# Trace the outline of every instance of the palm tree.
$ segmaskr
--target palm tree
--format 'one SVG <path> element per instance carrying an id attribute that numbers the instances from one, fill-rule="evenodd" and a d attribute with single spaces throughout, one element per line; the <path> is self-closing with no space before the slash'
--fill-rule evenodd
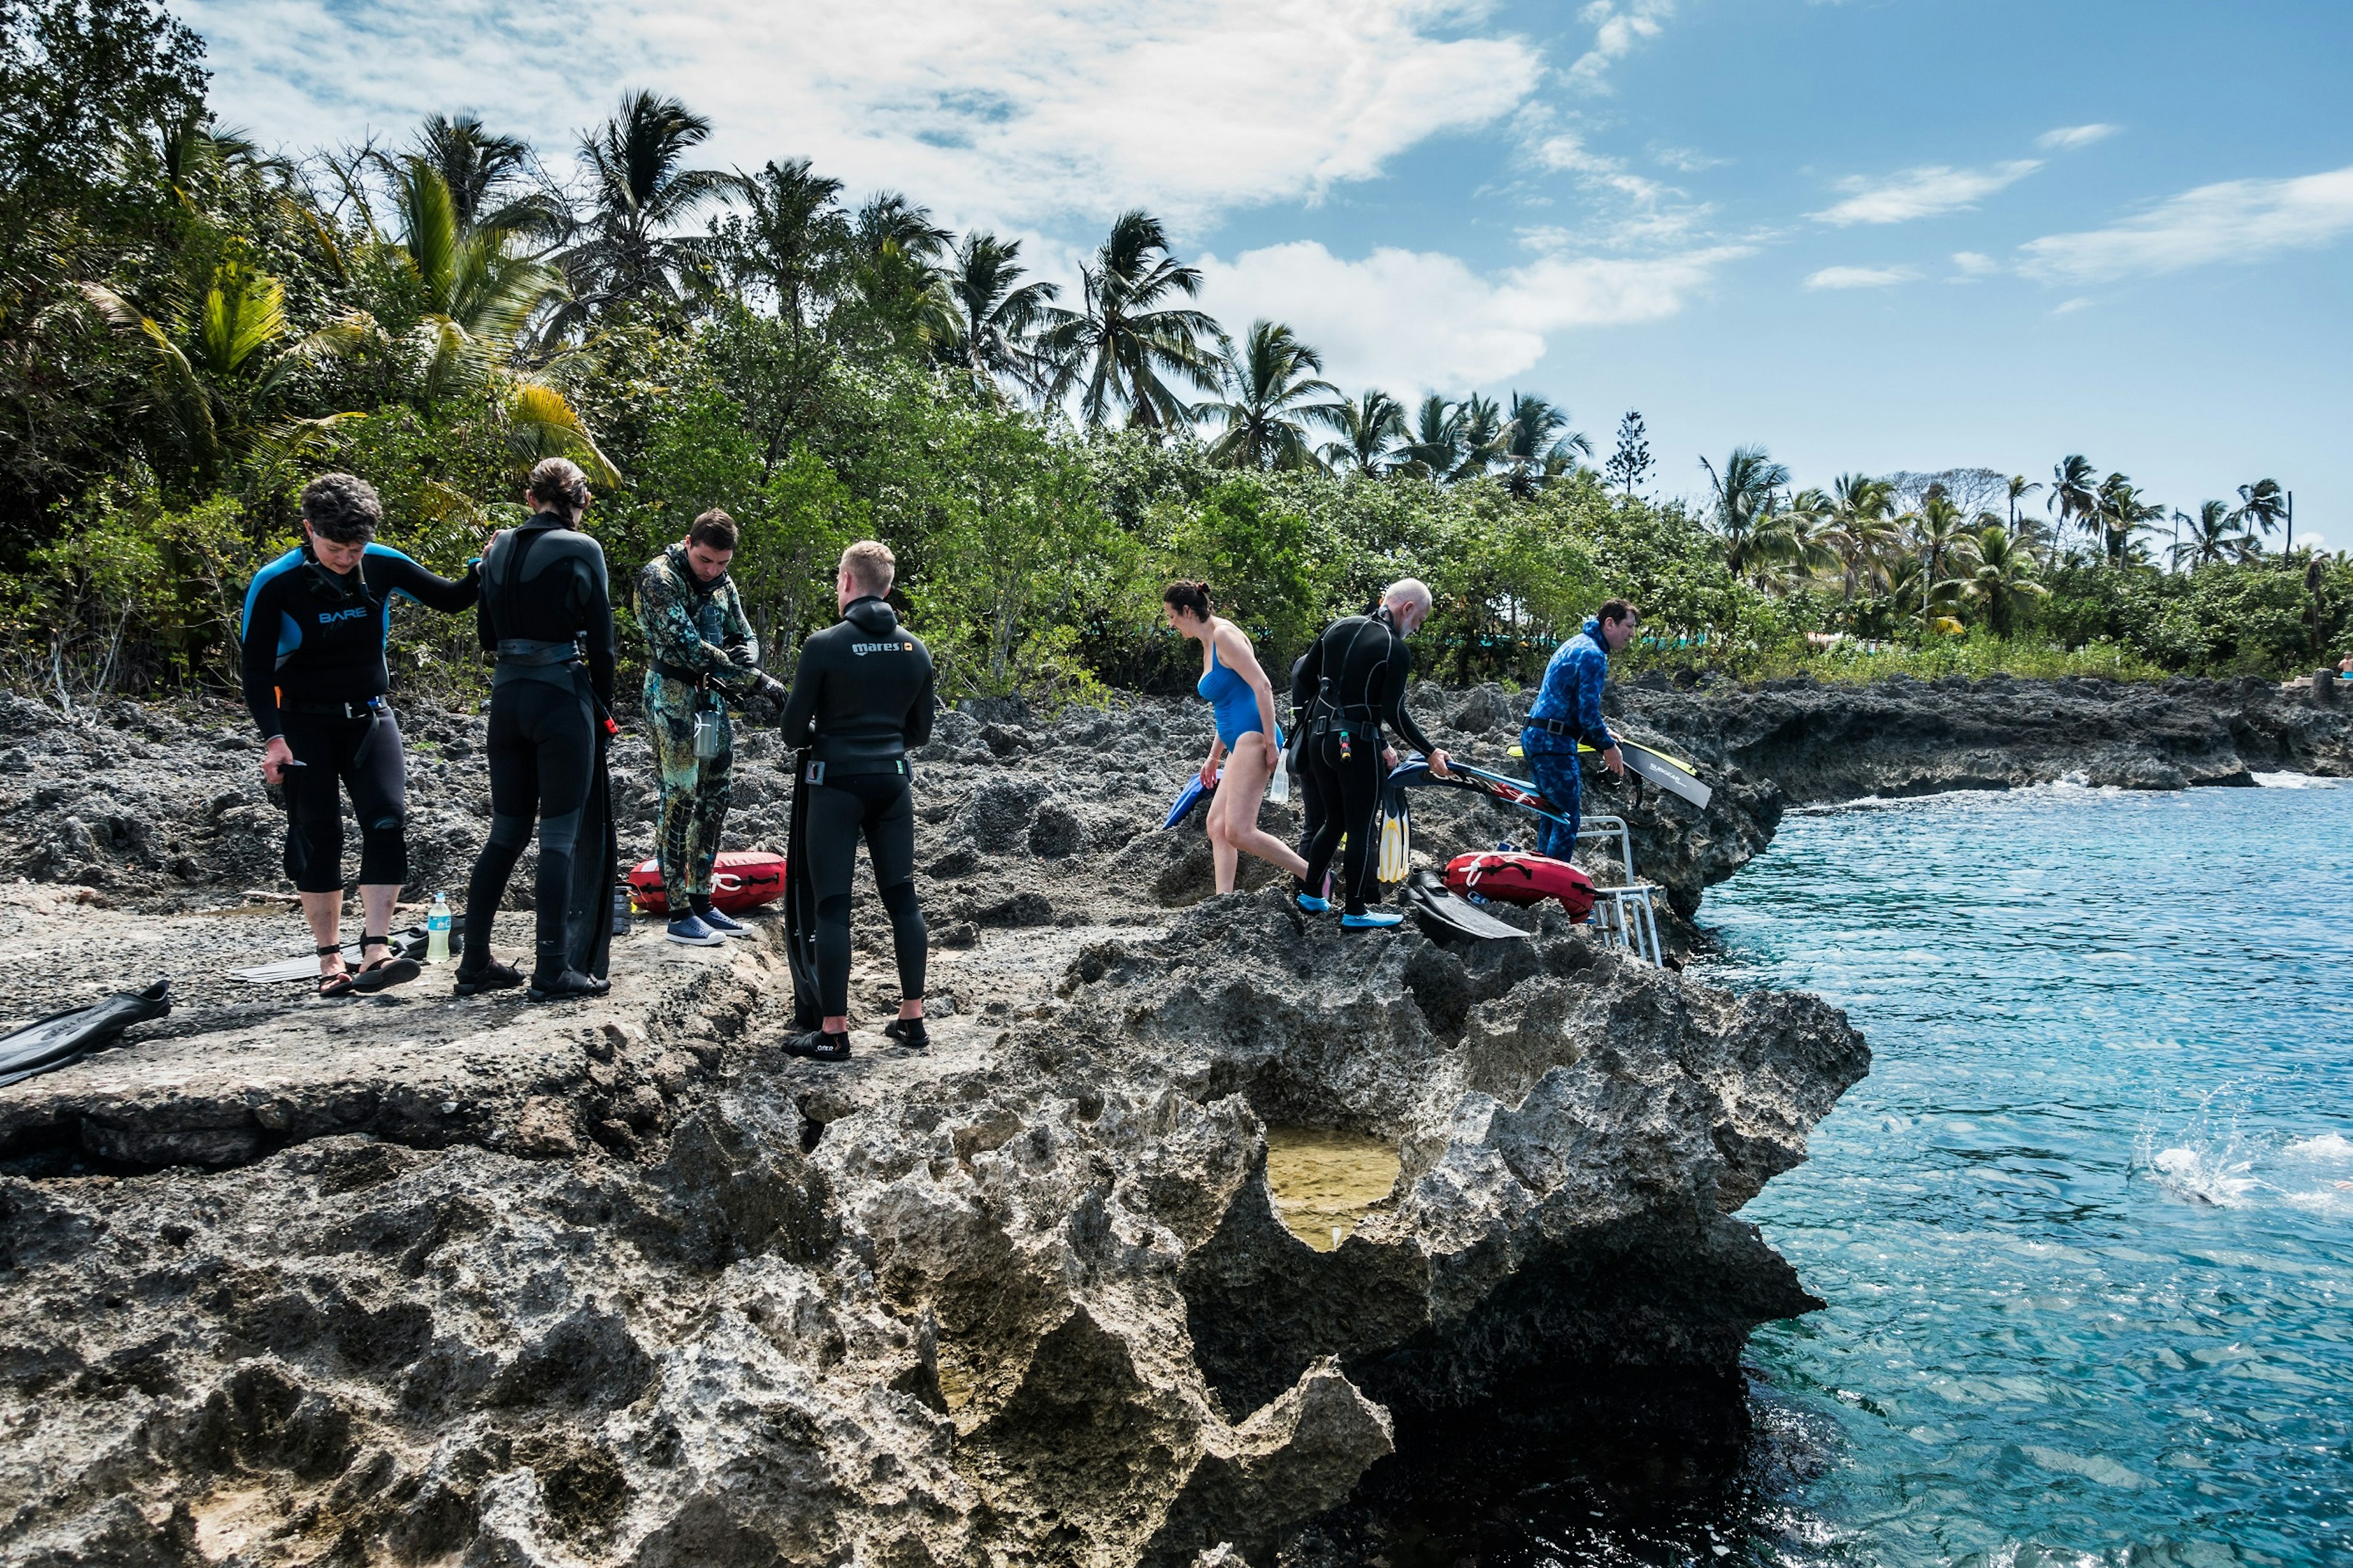
<path id="1" fill-rule="evenodd" d="M 1834 482 L 1825 516 L 1829 527 L 1825 540 L 1839 555 L 1842 570 L 1844 603 L 1852 605 L 1859 585 L 1881 570 L 1901 534 L 1893 516 L 1893 492 L 1886 481 L 1852 472 L 1840 476 Z"/>
<path id="2" fill-rule="evenodd" d="M 2187 538 L 2178 540 L 2171 548 L 2171 563 L 2177 569 L 2221 563 L 2233 558 L 2242 558 L 2253 542 L 2237 527 L 2236 518 L 2227 501 L 2209 500 L 2202 502 L 2195 518 L 2176 510 L 2174 520 L 2189 530 Z"/>
<path id="3" fill-rule="evenodd" d="M 1200 342 L 1218 334 L 1217 323 L 1204 312 L 1172 301 L 1197 297 L 1202 282 L 1198 271 L 1173 259 L 1163 224 L 1139 209 L 1121 214 L 1094 256 L 1082 265 L 1082 298 L 1079 311 L 1048 308 L 1042 345 L 1059 364 L 1054 396 L 1079 390 L 1082 414 L 1090 425 L 1105 425 L 1115 409 L 1126 408 L 1132 425 L 1155 432 L 1172 428 L 1188 416 L 1189 409 L 1166 378 L 1202 388 L 1214 386 L 1219 361 Z"/>
<path id="4" fill-rule="evenodd" d="M 686 109 L 681 100 L 641 90 L 626 95 L 617 113 L 580 142 L 579 156 L 588 178 L 587 209 L 580 223 L 586 237 L 557 257 L 575 296 L 564 325 L 621 303 L 682 300 L 710 250 L 708 240 L 673 232 L 700 208 L 741 188 L 735 175 L 683 167 L 686 155 L 711 134 L 711 121 Z"/>
<path id="5" fill-rule="evenodd" d="M 2100 484 L 2094 512 L 2107 564 L 2119 568 L 2134 563 L 2137 554 L 2145 560 L 2135 536 L 2166 516 L 2165 507 L 2145 501 L 2126 475 L 2114 471 Z"/>
<path id="6" fill-rule="evenodd" d="M 2045 488 L 2039 483 L 2027 481 L 2023 475 L 2011 475 L 2006 481 L 2010 531 L 2014 535 L 2018 534 L 2020 523 L 2020 502 L 2024 497 Z"/>
<path id="7" fill-rule="evenodd" d="M 300 435 L 318 435 L 349 415 L 324 421 L 269 422 L 268 413 L 290 375 L 303 367 L 350 353 L 365 341 L 373 326 L 364 313 L 353 313 L 311 334 L 291 341 L 280 280 L 229 261 L 214 269 L 199 303 L 168 329 L 105 285 L 83 283 L 82 294 L 110 323 L 143 347 L 155 407 L 186 447 L 199 479 L 216 484 L 229 467 L 259 445 L 284 449 Z"/>
<path id="8" fill-rule="evenodd" d="M 1321 456 L 1327 466 L 1336 470 L 1350 467 L 1369 476 L 1378 477 L 1388 471 L 1408 433 L 1404 410 L 1388 393 L 1369 388 L 1359 398 L 1338 403 L 1330 420 L 1342 437 L 1323 447 Z"/>
<path id="9" fill-rule="evenodd" d="M 2071 455 L 2053 467 L 2054 477 L 2045 505 L 2054 512 L 2057 528 L 2062 536 L 2071 521 L 2079 521 L 2089 532 L 2098 508 L 2098 496 L 2094 478 L 2094 467 L 2082 455 Z"/>
<path id="10" fill-rule="evenodd" d="M 504 414 L 508 448 L 520 464 L 552 456 L 573 456 L 607 485 L 620 477 L 599 448 L 588 426 L 560 389 L 543 374 L 526 373 L 516 363 L 527 325 L 543 304 L 565 300 L 564 278 L 553 266 L 517 253 L 512 231 L 486 225 L 468 231 L 459 225 L 457 201 L 434 164 L 420 156 L 408 159 L 393 191 L 400 232 L 385 253 L 407 274 L 422 307 L 420 319 L 396 347 L 415 378 L 417 400 L 427 407 L 459 392 L 491 387 Z"/>
<path id="11" fill-rule="evenodd" d="M 1459 482 L 1484 476 L 1502 459 L 1508 437 L 1507 422 L 1501 404 L 1473 392 L 1460 406 L 1463 456 L 1453 470 L 1446 476 L 1449 482 Z"/>
<path id="12" fill-rule="evenodd" d="M 1777 506 L 1780 489 L 1790 481 L 1788 468 L 1772 460 L 1763 447 L 1736 447 L 1720 473 L 1704 456 L 1701 460 L 1713 487 L 1712 521 L 1716 532 L 1724 539 L 1726 565 L 1736 577 L 1758 565 L 1757 531 Z"/>
<path id="13" fill-rule="evenodd" d="M 941 346 L 943 355 L 967 368 L 977 384 L 995 387 L 997 377 L 1007 377 L 1032 395 L 1042 392 L 1051 374 L 1039 356 L 1029 340 L 1042 313 L 1059 293 L 1050 281 L 1019 282 L 1026 270 L 1017 264 L 1021 247 L 1019 240 L 1002 241 L 987 231 L 975 231 L 957 247 L 944 280 L 958 321 L 954 337 Z"/>
<path id="14" fill-rule="evenodd" d="M 1573 468 L 1577 455 L 1592 456 L 1591 441 L 1584 433 L 1567 430 L 1567 414 L 1541 396 L 1513 393 L 1508 417 L 1500 443 L 1500 457 L 1505 467 L 1504 481 L 1507 490 L 1517 499 L 1527 500 Z"/>
<path id="15" fill-rule="evenodd" d="M 1750 535 L 1751 554 L 1760 566 L 1778 568 L 1775 584 L 1786 593 L 1800 585 L 1815 574 L 1840 565 L 1840 556 L 1834 542 L 1835 526 L 1831 521 L 1835 502 L 1821 489 L 1810 488 L 1791 498 L 1788 504 L 1772 508 L 1758 519 Z M 1768 581 L 1760 570 L 1759 586 Z"/>
<path id="16" fill-rule="evenodd" d="M 1966 552 L 1973 548 L 1977 537 L 1985 527 L 2000 525 L 2000 519 L 1989 512 L 1980 512 L 1974 518 L 1966 516 L 1939 486 L 1932 486 L 1913 521 L 1915 536 L 1921 549 L 1927 575 L 1932 582 L 1944 579 L 1948 556 L 1957 549 Z"/>
<path id="17" fill-rule="evenodd" d="M 1308 402 L 1318 396 L 1338 397 L 1338 388 L 1309 373 L 1323 369 L 1316 351 L 1297 340 L 1289 326 L 1262 320 L 1253 322 L 1244 345 L 1225 342 L 1219 372 L 1225 400 L 1205 403 L 1194 411 L 1195 418 L 1219 420 L 1225 428 L 1208 448 L 1211 461 L 1232 468 L 1298 469 L 1318 467 L 1303 419 L 1337 426 L 1341 409 L 1337 401 Z"/>
<path id="18" fill-rule="evenodd" d="M 740 287 L 749 283 L 774 295 L 780 316 L 793 331 L 797 349 L 801 332 L 812 323 L 817 299 L 840 265 L 851 241 L 849 221 L 838 205 L 842 182 L 814 174 L 808 159 L 768 163 L 756 174 L 732 175 L 733 195 L 746 209 L 713 226 L 714 253 Z"/>
<path id="19" fill-rule="evenodd" d="M 1465 449 L 1463 408 L 1438 393 L 1425 395 L 1408 437 L 1398 454 L 1399 465 L 1436 482 L 1445 482 L 1465 461 Z"/>
<path id="20" fill-rule="evenodd" d="M 1957 575 L 1938 586 L 1948 590 L 1954 599 L 1983 605 L 1993 633 L 2006 639 L 2010 635 L 2017 607 L 2025 600 L 2047 595 L 2050 590 L 2034 578 L 2035 566 L 2031 552 L 1996 518 L 1971 538 L 1965 536 L 1956 545 Z"/>
<path id="21" fill-rule="evenodd" d="M 2275 479 L 2264 479 L 2252 484 L 2237 487 L 2242 504 L 2232 512 L 2232 521 L 2248 537 L 2251 543 L 2259 536 L 2267 537 L 2277 529 L 2287 514 L 2286 496 Z"/>
<path id="22" fill-rule="evenodd" d="M 543 188 L 508 197 L 512 188 L 530 184 L 533 172 L 532 150 L 522 139 L 489 132 L 478 117 L 465 113 L 454 118 L 436 113 L 422 122 L 416 137 L 412 156 L 423 159 L 438 174 L 449 192 L 460 231 L 491 227 L 526 236 L 555 237 L 568 226 L 571 215 L 560 199 Z"/>

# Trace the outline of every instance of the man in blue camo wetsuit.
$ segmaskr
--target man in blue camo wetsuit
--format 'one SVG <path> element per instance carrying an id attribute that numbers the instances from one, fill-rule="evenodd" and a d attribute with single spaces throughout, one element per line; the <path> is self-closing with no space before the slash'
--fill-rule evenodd
<path id="1" fill-rule="evenodd" d="M 1591 745 L 1612 773 L 1623 773 L 1622 755 L 1602 716 L 1602 697 L 1609 655 L 1623 648 L 1639 624 L 1639 612 L 1623 599 L 1610 599 L 1585 624 L 1580 633 L 1562 644 L 1550 659 L 1521 742 L 1535 787 L 1567 816 L 1567 826 L 1545 821 L 1540 831 L 1538 852 L 1564 861 L 1572 859 L 1581 812 L 1581 777 L 1577 753 L 1580 742 Z"/>

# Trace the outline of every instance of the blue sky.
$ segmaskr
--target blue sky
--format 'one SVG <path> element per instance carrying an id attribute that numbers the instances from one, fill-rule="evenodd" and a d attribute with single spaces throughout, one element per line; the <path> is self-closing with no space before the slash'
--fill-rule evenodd
<path id="1" fill-rule="evenodd" d="M 574 132 L 637 85 L 676 93 L 714 119 L 713 165 L 807 155 L 856 190 L 902 188 L 953 224 L 1023 236 L 1041 271 L 1062 279 L 1113 213 L 1139 205 L 1166 216 L 1230 328 L 1272 315 L 1320 347 L 1344 389 L 1539 391 L 1566 405 L 1605 455 L 1620 413 L 1643 411 L 1663 494 L 1699 489 L 1698 455 L 1760 442 L 1810 483 L 1839 473 L 1980 465 L 2038 478 L 2075 451 L 2184 510 L 2265 475 L 2296 490 L 2299 531 L 2353 547 L 2353 484 L 2337 460 L 2353 410 L 2353 5 L 2341 0 L 1599 0 L 1588 5 L 1481 5 L 1459 0 L 1166 0 L 1144 5 L 1005 0 L 863 0 L 856 5 L 712 0 L 666 12 L 602 0 L 207 0 L 178 8 L 208 38 L 223 115 L 290 148 L 402 133 L 427 110 L 470 108 L 562 160 Z"/>

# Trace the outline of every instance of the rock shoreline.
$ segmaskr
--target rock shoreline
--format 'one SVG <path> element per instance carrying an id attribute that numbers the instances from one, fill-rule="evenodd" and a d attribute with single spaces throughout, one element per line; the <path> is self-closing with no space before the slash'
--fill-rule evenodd
<path id="1" fill-rule="evenodd" d="M 417 986 L 339 1003 L 228 980 L 226 969 L 301 948 L 290 912 L 237 896 L 276 882 L 274 825 L 235 716 L 122 709 L 89 726 L 0 698 L 0 1016 L 24 1017 L 169 973 L 181 1005 L 111 1052 L 0 1092 L 0 1534 L 9 1563 L 1171 1563 L 1343 1560 L 1363 1535 L 1342 1505 L 1388 1454 L 1448 1422 L 1546 1407 L 1649 1451 L 1737 1443 L 1747 1416 L 1738 1358 L 1753 1327 L 1820 1304 L 1738 1213 L 1870 1064 L 1843 1015 L 1809 996 L 1728 994 L 1601 950 L 1553 917 L 1525 917 L 1526 942 L 1457 949 L 1408 931 L 1366 940 L 1299 917 L 1263 879 L 1216 900 L 1201 835 L 1155 829 L 1208 730 L 1197 703 L 1036 719 L 1016 704 L 948 718 L 923 758 L 918 866 L 935 938 L 934 1050 L 910 1057 L 861 1029 L 846 1069 L 782 1059 L 778 931 L 703 952 L 640 929 L 618 944 L 611 998 L 550 1009 Z M 1719 793 L 1705 814 L 1648 789 L 1598 789 L 1682 914 L 1766 844 L 1787 803 L 1993 781 L 2132 768 L 2142 757 L 2203 782 L 2274 763 L 2346 772 L 2346 732 L 2246 689 L 2179 695 L 2145 742 L 2124 732 L 2147 710 L 2089 693 L 1633 689 L 1618 698 L 1628 731 L 1694 756 Z M 1283 1229 L 1265 1174 L 1267 1125 L 1339 1127 L 1396 1142 L 1404 1165 L 1390 1198 L 1328 1254 Z M 417 710 L 417 892 L 454 884 L 480 834 L 479 718 Z M 1420 692 L 1441 742 L 1499 761 L 1516 716 L 1510 695 Z M 1479 801 L 1433 791 L 1417 800 L 1418 847 L 1439 857 L 1525 830 Z M 781 842 L 784 783 L 757 739 L 741 765 L 734 842 Z M 892 992 L 886 934 L 862 903 L 852 1013 L 879 1025 Z M 618 759 L 625 851 L 647 838 L 651 796 L 630 742 Z M 2099 753 L 2061 767 L 2077 732 Z"/>

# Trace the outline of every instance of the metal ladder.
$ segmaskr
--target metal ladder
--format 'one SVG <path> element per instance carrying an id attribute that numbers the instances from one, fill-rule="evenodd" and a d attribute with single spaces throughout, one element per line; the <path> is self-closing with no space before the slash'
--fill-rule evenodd
<path id="1" fill-rule="evenodd" d="M 1655 966 L 1663 966 L 1652 894 L 1657 890 L 1655 885 L 1636 879 L 1630 829 L 1624 819 L 1614 815 L 1583 817 L 1576 839 L 1615 840 L 1627 881 L 1618 886 L 1595 886 L 1594 926 L 1602 941 Z"/>

